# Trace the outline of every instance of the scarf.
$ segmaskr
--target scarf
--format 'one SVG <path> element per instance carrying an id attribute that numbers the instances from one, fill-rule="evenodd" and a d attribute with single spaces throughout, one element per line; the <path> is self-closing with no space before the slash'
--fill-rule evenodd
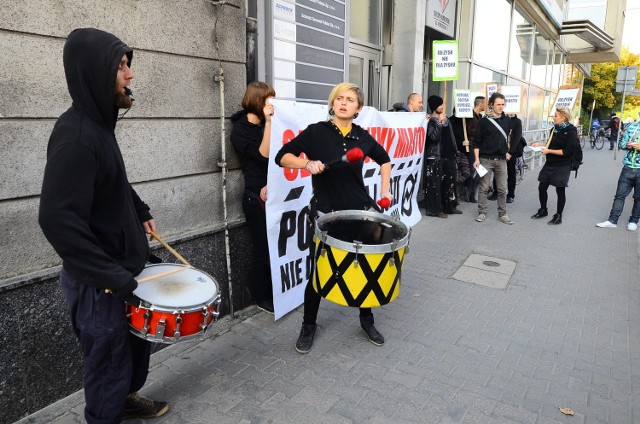
<path id="1" fill-rule="evenodd" d="M 566 128 L 566 127 L 571 124 L 568 122 L 562 122 L 564 123 L 556 124 L 554 125 L 555 129 L 554 128 L 554 133 L 557 133 Z"/>

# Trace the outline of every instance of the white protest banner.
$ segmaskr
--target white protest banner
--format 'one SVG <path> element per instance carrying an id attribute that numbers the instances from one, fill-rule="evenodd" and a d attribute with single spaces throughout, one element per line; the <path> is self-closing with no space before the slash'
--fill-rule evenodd
<path id="1" fill-rule="evenodd" d="M 435 40 L 433 43 L 433 64 L 432 81 L 443 81 L 458 80 L 458 74 L 459 70 L 458 61 L 458 40 Z"/>
<path id="2" fill-rule="evenodd" d="M 570 86 L 561 86 L 553 106 L 549 112 L 549 116 L 552 117 L 555 115 L 555 112 L 558 107 L 566 107 L 573 111 L 574 106 L 579 96 L 581 91 L 581 87 L 576 85 Z"/>
<path id="3" fill-rule="evenodd" d="M 522 88 L 519 86 L 502 86 L 501 92 L 505 97 L 505 101 L 504 114 L 521 114 L 521 98 Z"/>
<path id="4" fill-rule="evenodd" d="M 454 90 L 454 96 L 455 116 L 459 118 L 473 118 L 473 103 L 471 99 L 471 90 L 458 90 Z"/>
<path id="5" fill-rule="evenodd" d="M 313 258 L 309 257 L 309 246 L 313 237 L 313 229 L 307 224 L 310 213 L 308 207 L 312 195 L 311 176 L 306 170 L 292 170 L 279 167 L 273 160 L 283 144 L 291 140 L 310 124 L 327 119 L 328 106 L 273 99 L 273 103 L 276 111 L 272 119 L 266 212 L 267 227 L 272 277 L 275 315 L 276 320 L 302 304 L 306 285 Z M 425 113 L 407 113 L 379 112 L 373 108 L 365 106 L 355 122 L 365 128 L 387 151 L 392 159 L 391 192 L 394 197 L 391 207 L 384 213 L 398 217 L 408 226 L 414 226 L 422 218 L 417 203 L 417 194 L 422 172 L 422 158 L 427 125 Z M 372 199 L 380 199 L 380 181 L 379 166 L 367 157 L 363 169 L 363 179 Z"/>

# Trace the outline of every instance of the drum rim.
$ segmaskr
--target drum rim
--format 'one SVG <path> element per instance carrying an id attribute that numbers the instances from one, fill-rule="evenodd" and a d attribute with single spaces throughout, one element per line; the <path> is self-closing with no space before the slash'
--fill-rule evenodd
<path id="1" fill-rule="evenodd" d="M 168 263 L 147 264 L 143 270 L 137 275 L 134 277 L 138 277 L 144 270 L 144 269 L 161 266 L 165 266 L 183 268 L 189 268 L 203 274 L 209 278 L 210 278 L 213 283 L 216 290 L 213 296 L 203 302 L 194 304 L 181 306 L 167 305 L 159 303 L 155 303 L 141 297 L 141 299 L 149 305 L 148 307 L 144 306 L 139 309 L 152 310 L 161 312 L 172 313 L 178 311 L 181 313 L 190 313 L 199 311 L 210 306 L 219 298 L 221 293 L 219 285 L 215 278 L 206 272 L 198 268 L 192 267 L 194 266 L 189 267 L 183 264 L 173 263 L 168 262 Z"/>
<path id="2" fill-rule="evenodd" d="M 368 254 L 379 254 L 397 251 L 402 248 L 408 245 L 410 233 L 410 228 L 400 220 L 378 212 L 354 210 L 341 210 L 327 213 L 317 218 L 315 225 L 314 235 L 316 239 L 325 244 L 349 252 Z M 318 226 L 321 221 L 332 221 L 345 216 L 356 218 L 366 218 L 362 220 L 384 223 L 399 227 L 405 232 L 404 236 L 394 242 L 374 245 L 370 244 L 361 244 L 357 247 L 355 243 L 343 241 L 327 235 L 323 237 L 323 233 Z"/>

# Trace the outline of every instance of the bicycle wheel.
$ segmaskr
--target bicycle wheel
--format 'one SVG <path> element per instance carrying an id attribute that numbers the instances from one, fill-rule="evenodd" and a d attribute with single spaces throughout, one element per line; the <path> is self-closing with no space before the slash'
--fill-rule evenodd
<path id="1" fill-rule="evenodd" d="M 591 133 L 590 136 L 590 145 L 592 149 L 594 149 L 596 144 L 597 135 L 595 133 Z"/>
<path id="2" fill-rule="evenodd" d="M 604 147 L 605 139 L 603 136 L 599 136 L 596 141 L 596 145 L 595 146 L 597 150 L 601 150 Z"/>

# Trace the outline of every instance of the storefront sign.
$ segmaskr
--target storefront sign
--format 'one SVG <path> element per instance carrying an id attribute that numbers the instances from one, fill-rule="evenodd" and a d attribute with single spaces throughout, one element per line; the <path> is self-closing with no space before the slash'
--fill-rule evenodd
<path id="1" fill-rule="evenodd" d="M 454 37 L 456 5 L 456 0 L 427 0 L 426 26 L 452 38 Z"/>

